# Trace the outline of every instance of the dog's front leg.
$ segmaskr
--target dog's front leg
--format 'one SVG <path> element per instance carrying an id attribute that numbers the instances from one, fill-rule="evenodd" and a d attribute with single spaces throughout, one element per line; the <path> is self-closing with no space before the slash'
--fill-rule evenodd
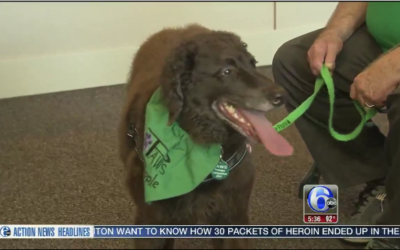
<path id="1" fill-rule="evenodd" d="M 235 209 L 226 210 L 222 213 L 218 215 L 214 221 L 213 225 L 229 225 L 233 226 L 238 225 L 250 225 L 249 212 L 248 203 L 246 197 L 248 197 L 250 192 L 242 192 L 242 200 L 237 200 L 237 202 L 232 202 L 232 204 L 236 204 L 236 206 L 230 206 Z M 217 238 L 211 240 L 212 247 L 215 249 L 254 249 L 253 243 L 254 239 L 232 238 Z"/>
<path id="2" fill-rule="evenodd" d="M 253 245 L 252 239 L 241 239 L 229 238 L 223 239 L 217 238 L 219 239 L 211 239 L 212 248 L 215 249 L 255 249 Z"/>
<path id="3" fill-rule="evenodd" d="M 134 249 L 174 249 L 174 244 L 175 240 L 172 238 L 137 238 L 135 239 L 134 240 Z M 140 213 L 136 215 L 135 222 L 134 224 L 138 226 L 143 225 L 161 225 L 164 224 L 157 220 L 154 220 L 154 218 L 150 218 Z"/>
<path id="4" fill-rule="evenodd" d="M 214 238 L 216 239 L 211 239 L 212 250 L 213 249 L 223 249 L 224 243 L 224 239 Z"/>
<path id="5" fill-rule="evenodd" d="M 223 239 L 223 244 L 222 249 L 255 249 L 253 245 L 253 243 L 252 239 L 247 239 L 241 238 L 243 239 Z"/>
<path id="6" fill-rule="evenodd" d="M 174 239 L 170 238 L 165 239 L 161 239 L 157 238 L 158 239 L 136 238 L 138 239 L 134 239 L 134 249 L 174 249 Z"/>
<path id="7" fill-rule="evenodd" d="M 253 243 L 253 239 L 233 238 L 214 238 L 216 239 L 211 239 L 211 242 L 213 249 L 254 249 Z M 233 216 L 231 220 L 224 221 L 224 223 L 223 224 L 221 220 L 218 224 L 223 225 L 249 225 L 249 218 L 247 212 L 248 211 L 243 211 L 243 213 L 241 213 L 234 217 Z"/>

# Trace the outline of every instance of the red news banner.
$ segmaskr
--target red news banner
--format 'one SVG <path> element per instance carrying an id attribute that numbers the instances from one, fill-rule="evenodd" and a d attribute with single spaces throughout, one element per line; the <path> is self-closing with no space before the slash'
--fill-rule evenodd
<path id="1" fill-rule="evenodd" d="M 337 214 L 324 214 L 322 215 L 310 214 L 308 215 L 304 215 L 304 222 L 307 223 L 313 223 L 317 224 L 322 223 L 336 223 L 338 222 L 338 218 Z"/>

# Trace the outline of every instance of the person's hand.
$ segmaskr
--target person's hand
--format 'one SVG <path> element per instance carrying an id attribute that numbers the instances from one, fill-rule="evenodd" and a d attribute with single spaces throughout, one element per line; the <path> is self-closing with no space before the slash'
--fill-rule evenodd
<path id="1" fill-rule="evenodd" d="M 387 96 L 393 92 L 397 88 L 400 77 L 400 73 L 398 69 L 398 55 L 390 53 L 375 61 L 355 78 L 351 86 L 350 95 L 351 99 L 358 100 L 361 105 L 371 108 L 372 106 L 380 107 L 384 107 Z"/>
<path id="2" fill-rule="evenodd" d="M 339 35 L 332 31 L 327 30 L 322 32 L 314 42 L 308 52 L 308 61 L 310 65 L 311 70 L 314 75 L 319 76 L 323 63 L 328 67 L 331 72 L 333 71 L 337 54 L 341 51 L 343 45 L 343 41 Z"/>

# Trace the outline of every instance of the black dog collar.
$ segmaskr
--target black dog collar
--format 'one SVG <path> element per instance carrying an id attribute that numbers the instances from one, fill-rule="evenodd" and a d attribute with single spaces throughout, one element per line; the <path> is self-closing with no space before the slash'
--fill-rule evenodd
<path id="1" fill-rule="evenodd" d="M 228 165 L 229 172 L 230 172 L 241 163 L 247 154 L 250 146 L 247 144 L 243 144 L 237 151 L 233 153 L 233 154 L 229 159 L 225 161 Z M 214 179 L 211 174 L 207 176 L 203 182 L 208 182 Z"/>

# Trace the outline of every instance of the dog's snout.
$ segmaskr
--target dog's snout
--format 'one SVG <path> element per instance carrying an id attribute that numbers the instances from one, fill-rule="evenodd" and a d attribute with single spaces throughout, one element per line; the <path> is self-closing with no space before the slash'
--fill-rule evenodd
<path id="1" fill-rule="evenodd" d="M 280 93 L 276 93 L 273 97 L 271 101 L 272 104 L 276 106 L 277 106 L 281 105 L 284 101 L 283 99 L 283 95 Z"/>
<path id="2" fill-rule="evenodd" d="M 268 98 L 270 103 L 275 107 L 279 107 L 285 103 L 285 93 L 282 88 L 278 88 L 268 94 Z"/>
<path id="3" fill-rule="evenodd" d="M 265 98 L 267 98 L 268 102 L 274 106 L 275 107 L 279 107 L 285 103 L 285 97 L 286 93 L 284 89 L 276 83 L 265 77 L 264 80 L 267 80 L 262 83 L 262 87 L 261 90 Z"/>

